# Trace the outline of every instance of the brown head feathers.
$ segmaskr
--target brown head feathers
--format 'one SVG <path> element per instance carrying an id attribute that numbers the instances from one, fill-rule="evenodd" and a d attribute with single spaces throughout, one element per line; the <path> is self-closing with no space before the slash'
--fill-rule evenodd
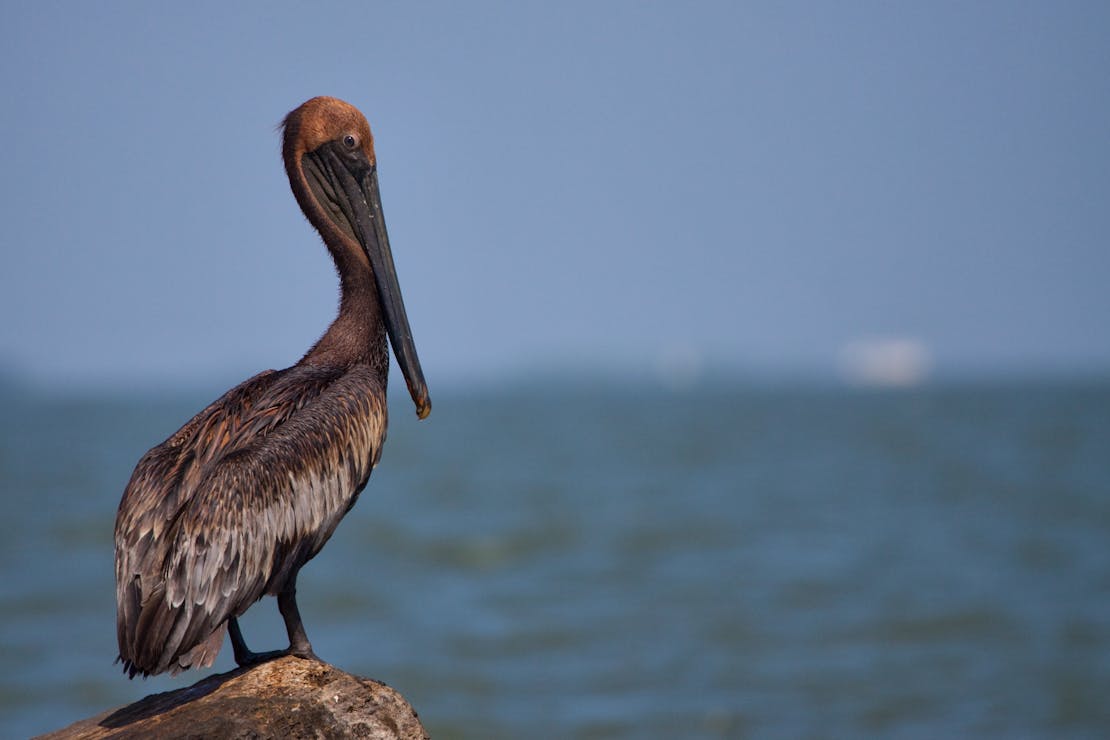
<path id="1" fill-rule="evenodd" d="M 372 164 L 376 162 L 372 136 L 368 122 L 361 112 L 349 103 L 332 97 L 321 96 L 312 98 L 288 114 L 282 123 L 283 135 L 283 150 L 286 160 L 299 160 L 304 153 L 311 151 L 328 142 L 349 135 L 354 137 Z"/>

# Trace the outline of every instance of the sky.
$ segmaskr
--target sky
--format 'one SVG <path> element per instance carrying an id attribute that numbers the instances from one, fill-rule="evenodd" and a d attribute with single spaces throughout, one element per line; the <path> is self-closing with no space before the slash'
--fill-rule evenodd
<path id="1" fill-rule="evenodd" d="M 336 311 L 337 281 L 326 252 L 295 205 L 281 166 L 277 125 L 287 112 L 315 94 L 342 97 L 365 112 L 375 134 L 384 209 L 406 305 L 430 387 L 473 384 L 548 372 L 614 373 L 691 383 L 707 373 L 834 374 L 899 384 L 932 375 L 1110 373 L 1110 4 L 1103 2 L 851 3 L 633 2 L 86 3 L 7 2 L 0 11 L 0 162 L 0 371 L 51 387 L 188 385 L 292 365 L 324 330 Z"/>

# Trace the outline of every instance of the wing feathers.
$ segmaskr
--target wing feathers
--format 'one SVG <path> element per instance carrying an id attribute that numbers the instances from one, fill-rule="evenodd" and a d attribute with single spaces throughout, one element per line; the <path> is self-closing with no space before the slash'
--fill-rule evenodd
<path id="1" fill-rule="evenodd" d="M 265 593 L 277 593 L 296 570 L 319 551 L 360 492 L 379 456 L 386 425 L 384 391 L 367 367 L 344 372 L 299 367 L 278 373 L 265 373 L 232 390 L 140 461 L 122 501 L 116 527 L 118 624 L 121 658 L 130 674 L 147 674 L 211 663 L 219 646 L 213 642 L 228 617 L 240 614 Z"/>

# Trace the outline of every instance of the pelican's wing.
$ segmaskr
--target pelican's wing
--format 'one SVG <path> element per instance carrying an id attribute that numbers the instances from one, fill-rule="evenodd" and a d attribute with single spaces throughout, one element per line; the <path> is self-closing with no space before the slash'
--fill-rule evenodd
<path id="1" fill-rule="evenodd" d="M 136 628 L 143 601 L 157 588 L 166 551 L 166 533 L 194 495 L 196 480 L 221 445 L 251 416 L 257 398 L 267 391 L 280 374 L 271 370 L 259 374 L 230 390 L 195 416 L 166 441 L 147 452 L 136 466 L 120 503 L 115 524 L 115 539 L 117 598 L 117 633 L 121 659 L 132 674 Z"/>
<path id="2" fill-rule="evenodd" d="M 264 371 L 232 389 L 195 416 L 166 441 L 150 450 L 138 463 L 121 500 L 115 526 L 117 599 L 117 633 L 121 660 L 132 677 L 136 672 L 149 673 L 153 667 L 138 663 L 137 630 L 141 611 L 154 593 L 163 591 L 165 560 L 172 542 L 170 531 L 189 508 L 201 481 L 213 464 L 240 447 L 247 440 L 257 440 L 276 428 L 306 403 L 315 398 L 339 373 L 306 373 L 298 367 L 283 371 Z M 214 652 L 196 665 L 210 664 Z M 300 393 L 288 393 L 290 386 L 298 387 Z"/>
<path id="3" fill-rule="evenodd" d="M 360 368 L 344 373 L 294 368 L 300 372 L 273 383 L 257 399 L 257 409 L 278 409 L 269 422 L 251 421 L 231 437 L 233 449 L 201 466 L 188 502 L 162 532 L 161 559 L 149 574 L 134 616 L 130 655 L 120 654 L 141 672 L 152 673 L 189 667 L 197 657 L 193 649 L 209 664 L 216 651 L 208 644 L 229 617 L 239 615 L 265 593 L 277 593 L 294 570 L 318 552 L 361 490 L 379 456 L 386 423 L 384 393 L 368 369 Z"/>

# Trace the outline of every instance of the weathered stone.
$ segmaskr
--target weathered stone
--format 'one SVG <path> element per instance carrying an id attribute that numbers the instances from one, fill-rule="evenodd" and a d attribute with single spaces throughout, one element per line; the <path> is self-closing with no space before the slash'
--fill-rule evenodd
<path id="1" fill-rule="evenodd" d="M 64 729 L 40 737 L 51 740 L 77 740 L 139 738 L 359 738 L 373 740 L 424 740 L 428 737 L 413 708 L 397 691 L 382 683 L 348 674 L 322 662 L 286 657 L 249 668 L 211 676 L 187 688 L 146 697 L 138 702 L 76 723 Z"/>

